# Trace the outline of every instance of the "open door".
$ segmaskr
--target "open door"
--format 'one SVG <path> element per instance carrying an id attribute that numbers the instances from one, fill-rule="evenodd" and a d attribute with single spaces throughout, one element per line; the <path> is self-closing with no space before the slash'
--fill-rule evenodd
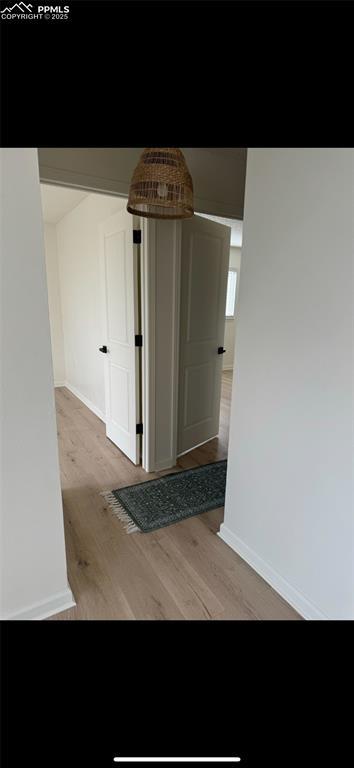
<path id="1" fill-rule="evenodd" d="M 139 339 L 135 338 L 140 335 L 139 276 L 139 235 L 133 235 L 139 227 L 138 220 L 126 211 L 122 210 L 108 218 L 101 226 L 101 259 L 103 318 L 104 341 L 100 351 L 104 354 L 105 380 L 106 436 L 135 464 L 139 464 L 141 452 L 139 430 L 141 416 L 140 407 L 140 358 Z"/>
<path id="2" fill-rule="evenodd" d="M 180 335 L 178 430 L 177 451 L 180 455 L 217 436 L 219 429 L 223 346 L 224 340 L 227 281 L 230 251 L 231 228 L 195 215 L 191 219 L 182 221 Z"/>

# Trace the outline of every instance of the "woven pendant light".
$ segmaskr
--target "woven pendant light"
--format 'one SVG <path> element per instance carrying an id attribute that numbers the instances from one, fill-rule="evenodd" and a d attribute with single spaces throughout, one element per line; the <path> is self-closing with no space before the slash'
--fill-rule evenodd
<path id="1" fill-rule="evenodd" d="M 183 153 L 177 148 L 145 148 L 133 175 L 130 190 L 127 209 L 131 214 L 154 218 L 177 219 L 187 218 L 193 216 L 193 186 L 192 179 L 188 170 Z"/>

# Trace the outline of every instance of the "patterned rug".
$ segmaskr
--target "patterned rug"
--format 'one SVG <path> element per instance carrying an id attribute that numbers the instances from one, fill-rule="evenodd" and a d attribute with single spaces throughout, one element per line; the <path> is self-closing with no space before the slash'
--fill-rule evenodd
<path id="1" fill-rule="evenodd" d="M 219 507 L 224 506 L 226 478 L 227 461 L 223 460 L 194 468 L 173 473 L 145 482 L 111 491 L 102 491 L 102 495 L 113 512 L 125 525 L 126 533 L 140 532 L 147 533 L 178 522 L 184 519 Z"/>

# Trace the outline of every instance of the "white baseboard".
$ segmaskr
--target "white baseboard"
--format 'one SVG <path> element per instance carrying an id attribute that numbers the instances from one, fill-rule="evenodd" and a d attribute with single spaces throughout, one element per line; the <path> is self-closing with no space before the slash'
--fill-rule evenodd
<path id="1" fill-rule="evenodd" d="M 80 400 L 99 418 L 105 423 L 105 414 L 99 409 L 87 398 L 83 395 L 72 385 L 66 381 L 63 385 L 73 394 Z"/>
<path id="2" fill-rule="evenodd" d="M 329 618 L 318 609 L 293 587 L 269 565 L 250 548 L 223 523 L 218 534 L 219 537 L 227 544 L 244 560 L 277 592 L 305 619 L 310 620 L 328 620 Z"/>
<path id="3" fill-rule="evenodd" d="M 55 381 L 54 384 L 55 387 L 64 387 L 65 385 L 65 381 Z"/>
<path id="4" fill-rule="evenodd" d="M 60 593 L 54 595 L 49 599 L 35 603 L 28 607 L 12 614 L 9 614 L 2 617 L 3 620 L 42 620 L 72 607 L 75 607 L 76 603 L 70 588 L 68 587 L 67 589 Z"/>

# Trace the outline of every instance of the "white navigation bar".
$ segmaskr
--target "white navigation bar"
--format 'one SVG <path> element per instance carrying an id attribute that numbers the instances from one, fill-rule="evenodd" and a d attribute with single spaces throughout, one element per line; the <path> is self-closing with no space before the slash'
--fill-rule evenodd
<path id="1" fill-rule="evenodd" d="M 239 757 L 114 757 L 114 763 L 241 763 L 241 758 Z"/>

